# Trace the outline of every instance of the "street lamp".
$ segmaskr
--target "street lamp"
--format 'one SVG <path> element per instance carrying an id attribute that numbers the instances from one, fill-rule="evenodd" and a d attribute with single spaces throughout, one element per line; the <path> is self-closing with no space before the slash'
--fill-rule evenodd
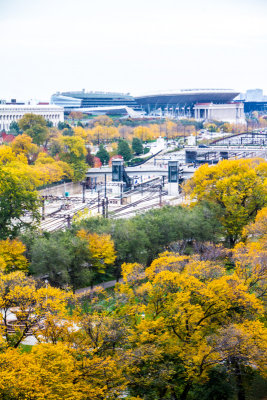
<path id="1" fill-rule="evenodd" d="M 47 302 L 47 294 L 48 284 L 49 282 L 46 278 L 45 280 L 44 283 L 45 281 L 46 291 L 46 304 Z"/>

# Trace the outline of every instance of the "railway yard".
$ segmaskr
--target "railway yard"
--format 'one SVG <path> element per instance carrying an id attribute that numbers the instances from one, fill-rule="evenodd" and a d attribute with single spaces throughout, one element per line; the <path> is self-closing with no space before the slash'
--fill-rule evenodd
<path id="1" fill-rule="evenodd" d="M 168 194 L 168 162 L 177 161 L 179 165 L 179 174 L 185 179 L 191 177 L 198 166 L 204 162 L 212 164 L 220 159 L 226 151 L 228 159 L 252 157 L 261 157 L 266 158 L 266 147 L 261 145 L 251 146 L 240 146 L 240 144 L 233 146 L 230 140 L 222 145 L 198 147 L 187 146 L 182 150 L 170 149 L 163 151 L 156 155 L 140 166 L 125 168 L 132 180 L 132 187 L 124 192 L 121 187 L 119 193 L 114 194 L 113 188 L 117 184 L 111 181 L 111 168 L 105 167 L 101 169 L 93 168 L 88 171 L 87 176 L 97 176 L 97 183 L 90 188 L 81 186 L 76 194 L 66 193 L 64 185 L 60 191 L 56 191 L 56 195 L 51 191 L 42 197 L 43 204 L 41 212 L 42 218 L 40 230 L 51 232 L 69 227 L 76 220 L 92 216 L 102 215 L 106 218 L 127 218 L 167 204 L 174 205 L 186 201 L 180 192 L 173 195 Z M 188 163 L 188 153 L 195 153 L 195 162 Z"/>

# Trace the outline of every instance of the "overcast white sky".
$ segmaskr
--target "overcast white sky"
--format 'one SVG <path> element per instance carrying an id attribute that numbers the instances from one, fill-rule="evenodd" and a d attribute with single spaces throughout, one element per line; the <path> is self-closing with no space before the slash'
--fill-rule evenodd
<path id="1" fill-rule="evenodd" d="M 0 98 L 8 99 L 12 98 L 23 99 L 36 98 L 47 101 L 54 92 L 68 90 L 89 90 L 129 92 L 134 95 L 153 92 L 189 88 L 231 88 L 243 91 L 252 88 L 262 88 L 267 96 L 267 0 L 12 0 L 0 0 Z"/>

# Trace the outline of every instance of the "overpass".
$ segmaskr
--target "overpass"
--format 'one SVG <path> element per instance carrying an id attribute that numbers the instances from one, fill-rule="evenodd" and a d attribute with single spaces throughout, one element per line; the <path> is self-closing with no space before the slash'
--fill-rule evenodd
<path id="1" fill-rule="evenodd" d="M 259 131 L 254 131 L 250 132 L 246 132 L 235 134 L 222 138 L 214 140 L 210 145 L 215 146 L 213 145 L 232 146 L 263 146 L 267 146 L 267 131 L 257 132 Z"/>
<path id="2" fill-rule="evenodd" d="M 217 162 L 223 159 L 236 158 L 236 159 L 247 158 L 262 158 L 267 159 L 267 147 L 259 146 L 235 146 L 215 145 L 211 146 L 202 147 L 192 146 L 185 146 L 185 163 L 210 163 Z"/>
<path id="3" fill-rule="evenodd" d="M 145 166 L 131 167 L 126 167 L 125 170 L 128 176 L 132 178 L 136 176 L 168 176 L 168 164 L 162 167 L 154 166 L 149 166 L 143 165 Z M 112 167 L 102 167 L 100 168 L 92 168 L 87 171 L 86 177 L 95 178 L 107 176 L 111 176 L 112 172 Z M 191 166 L 183 166 L 181 170 L 181 174 L 184 179 L 188 179 L 192 177 L 195 171 L 195 168 Z"/>

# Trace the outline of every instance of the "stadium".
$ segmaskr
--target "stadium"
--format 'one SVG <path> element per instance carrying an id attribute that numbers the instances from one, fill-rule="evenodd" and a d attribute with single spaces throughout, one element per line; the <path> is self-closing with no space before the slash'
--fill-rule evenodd
<path id="1" fill-rule="evenodd" d="M 164 113 L 170 113 L 187 117 L 194 116 L 194 106 L 197 104 L 225 104 L 233 101 L 238 96 L 239 92 L 225 89 L 191 89 L 173 92 L 154 94 L 137 97 L 135 99 L 138 105 L 149 114 L 160 110 Z"/>
<path id="2" fill-rule="evenodd" d="M 177 118 L 194 118 L 198 120 L 217 120 L 226 121 L 234 123 L 243 123 L 245 119 L 243 102 L 237 102 L 233 100 L 239 95 L 239 92 L 227 89 L 193 89 L 173 92 L 146 95 L 142 96 L 134 97 L 129 94 L 102 92 L 85 92 L 85 90 L 79 91 L 57 93 L 51 96 L 51 103 L 64 107 L 65 113 L 74 110 L 79 110 L 84 113 L 101 114 L 120 114 L 128 115 L 133 118 L 141 118 L 147 116 Z"/>
<path id="3" fill-rule="evenodd" d="M 74 91 L 57 93 L 52 95 L 51 99 L 51 103 L 62 106 L 66 111 L 75 108 L 81 108 L 86 109 L 86 108 L 127 106 L 135 109 L 139 107 L 135 100 L 132 96 L 128 94 L 108 92 L 85 92 L 85 90 L 80 91 Z"/>

